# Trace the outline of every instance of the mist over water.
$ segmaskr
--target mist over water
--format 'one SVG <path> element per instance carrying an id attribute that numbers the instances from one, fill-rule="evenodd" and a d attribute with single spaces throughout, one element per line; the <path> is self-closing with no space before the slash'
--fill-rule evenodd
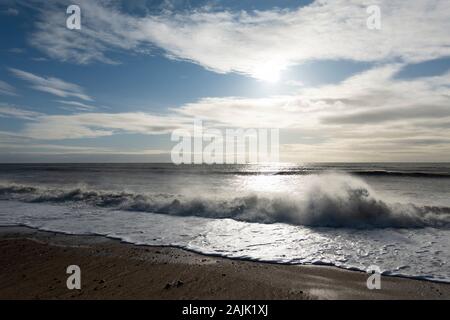
<path id="1" fill-rule="evenodd" d="M 377 264 L 387 273 L 421 277 L 434 280 L 450 281 L 450 273 L 447 263 L 450 256 L 450 164 L 332 164 L 308 165 L 176 166 L 165 164 L 61 165 L 0 165 L 0 224 L 23 224 L 43 229 L 81 234 L 93 233 L 116 237 L 135 243 L 179 246 L 206 253 L 242 258 L 285 263 L 306 263 L 331 264 L 347 268 L 365 269 L 372 264 Z"/>

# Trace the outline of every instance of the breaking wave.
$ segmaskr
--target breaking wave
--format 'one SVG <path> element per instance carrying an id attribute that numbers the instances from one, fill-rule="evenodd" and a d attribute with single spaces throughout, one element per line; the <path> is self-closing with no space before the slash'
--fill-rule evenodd
<path id="1" fill-rule="evenodd" d="M 378 197 L 365 182 L 357 178 L 338 174 L 315 175 L 309 182 L 305 192 L 301 193 L 281 194 L 272 195 L 263 193 L 242 195 L 211 195 L 195 196 L 164 194 L 144 194 L 129 192 L 117 192 L 90 190 L 82 187 L 68 190 L 45 188 L 28 185 L 8 184 L 0 185 L 0 200 L 16 200 L 36 203 L 45 202 L 61 203 L 80 202 L 84 204 L 123 210 L 139 211 L 184 216 L 198 216 L 210 218 L 229 218 L 242 221 L 264 223 L 283 223 L 316 227 L 381 228 L 414 228 L 429 227 L 446 228 L 450 227 L 450 207 L 419 206 L 412 204 L 389 203 Z"/>

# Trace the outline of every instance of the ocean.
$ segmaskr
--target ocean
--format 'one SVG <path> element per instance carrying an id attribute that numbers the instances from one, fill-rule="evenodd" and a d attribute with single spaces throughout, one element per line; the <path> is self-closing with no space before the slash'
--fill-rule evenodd
<path id="1" fill-rule="evenodd" d="M 364 270 L 376 264 L 384 274 L 450 282 L 450 163 L 319 163 L 321 164 L 214 165 L 126 164 L 0 164 L 0 226 L 24 225 L 42 230 L 84 235 L 101 235 L 137 244 L 175 246 L 205 254 L 275 263 L 331 265 L 352 270 Z"/>

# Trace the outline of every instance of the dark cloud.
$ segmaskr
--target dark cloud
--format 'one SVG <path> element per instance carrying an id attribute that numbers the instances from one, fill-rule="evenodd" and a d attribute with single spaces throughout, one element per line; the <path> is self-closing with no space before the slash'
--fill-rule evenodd
<path id="1" fill-rule="evenodd" d="M 372 110 L 329 116 L 324 116 L 321 120 L 322 123 L 327 124 L 374 124 L 407 119 L 411 119 L 438 118 L 450 116 L 450 106 L 432 106 L 420 105 L 418 106 L 389 108 L 385 107 L 379 108 Z"/>

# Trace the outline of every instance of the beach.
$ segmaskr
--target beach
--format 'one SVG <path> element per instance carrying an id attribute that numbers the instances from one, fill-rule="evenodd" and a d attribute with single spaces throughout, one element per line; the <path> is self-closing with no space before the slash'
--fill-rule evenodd
<path id="1" fill-rule="evenodd" d="M 220 165 L 216 166 L 159 164 L 34 164 L 0 165 L 0 226 L 21 225 L 41 230 L 80 235 L 100 235 L 138 245 L 161 246 L 173 246 L 206 255 L 279 264 L 310 265 L 330 265 L 345 269 L 365 271 L 374 264 L 384 274 L 450 283 L 450 270 L 446 264 L 450 259 L 450 164 L 356 164 L 352 163 Z"/>
<path id="2" fill-rule="evenodd" d="M 450 284 L 396 277 L 381 276 L 381 290 L 368 290 L 366 286 L 367 274 L 356 271 L 350 271 L 328 266 L 308 266 L 276 264 L 246 261 L 199 254 L 173 247 L 139 246 L 100 236 L 81 236 L 41 231 L 25 227 L 0 227 L 0 299 L 303 299 L 450 299 Z M 68 290 L 66 284 L 67 277 L 66 268 L 70 265 L 78 265 L 81 270 L 81 290 Z"/>

